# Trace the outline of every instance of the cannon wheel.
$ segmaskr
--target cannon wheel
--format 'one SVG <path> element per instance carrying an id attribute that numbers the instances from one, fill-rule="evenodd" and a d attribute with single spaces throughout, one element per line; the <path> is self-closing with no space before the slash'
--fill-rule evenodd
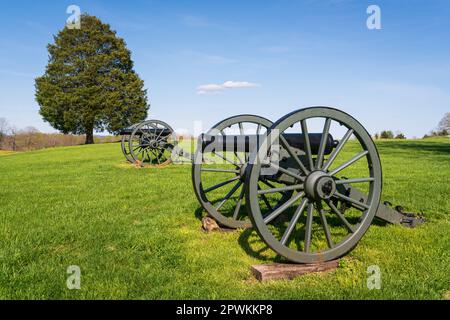
<path id="1" fill-rule="evenodd" d="M 192 177 L 195 193 L 200 203 L 210 216 L 217 220 L 220 225 L 232 228 L 247 228 L 251 227 L 251 223 L 247 216 L 243 205 L 244 199 L 246 167 L 247 169 L 249 153 L 234 152 L 217 152 L 213 154 L 215 158 L 224 164 L 219 167 L 208 164 L 202 161 L 209 156 L 202 153 L 201 148 L 197 148 L 196 156 L 195 156 L 192 169 Z M 250 135 L 265 134 L 272 123 L 272 122 L 265 118 L 253 115 L 241 115 L 229 118 L 215 125 L 212 129 L 208 131 L 208 135 L 246 134 Z M 286 201 L 284 194 L 272 201 L 273 208 L 281 201 Z"/>
<path id="2" fill-rule="evenodd" d="M 251 219 L 258 233 L 267 245 L 277 253 L 291 261 L 299 263 L 311 263 L 334 260 L 346 254 L 354 248 L 368 229 L 376 213 L 380 199 L 382 187 L 382 171 L 377 149 L 370 136 L 360 123 L 349 115 L 336 109 L 323 107 L 315 107 L 296 111 L 283 117 L 272 126 L 266 139 L 267 144 L 252 153 L 252 164 L 248 169 L 246 200 Z M 294 164 L 287 173 L 295 178 L 296 182 L 285 186 L 285 190 L 295 190 L 295 194 L 279 209 L 267 214 L 263 210 L 261 194 L 273 192 L 267 189 L 262 192 L 258 187 L 262 166 L 273 166 L 263 159 L 268 159 L 270 146 L 274 138 L 279 138 L 281 148 L 287 151 L 292 158 Z M 325 141 L 322 141 L 315 158 L 311 153 L 310 140 L 305 138 L 305 155 L 296 157 L 293 149 L 281 135 L 285 132 L 301 131 L 308 137 L 308 122 L 317 125 L 316 120 L 320 120 L 319 128 L 323 128 L 324 137 L 333 129 L 344 134 L 328 158 L 324 157 Z M 358 185 L 367 196 L 367 201 L 357 201 L 348 197 L 342 186 Z M 275 217 L 289 212 L 290 221 L 279 223 Z M 344 212 L 344 208 L 349 206 L 353 209 Z M 262 160 L 256 162 L 257 157 Z M 339 178 L 345 174 L 346 178 Z"/>
<path id="3" fill-rule="evenodd" d="M 124 134 L 123 136 L 122 134 L 121 144 L 121 148 L 124 155 L 127 161 L 133 163 L 134 161 L 133 157 L 132 157 L 130 152 L 129 143 L 131 136 L 131 134 Z M 136 124 L 133 125 L 128 128 L 133 129 L 136 127 Z"/>
<path id="4" fill-rule="evenodd" d="M 129 140 L 129 151 L 134 163 L 136 163 L 142 166 L 164 166 L 170 164 L 172 161 L 172 152 L 177 146 L 178 141 L 175 132 L 167 123 L 157 120 L 147 120 L 135 126 L 133 131 Z M 162 134 L 162 132 L 166 132 L 168 134 Z"/>

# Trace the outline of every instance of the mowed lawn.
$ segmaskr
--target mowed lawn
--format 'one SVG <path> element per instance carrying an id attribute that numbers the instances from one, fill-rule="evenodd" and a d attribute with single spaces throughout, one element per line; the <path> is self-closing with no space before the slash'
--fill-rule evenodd
<path id="1" fill-rule="evenodd" d="M 7 299 L 360 299 L 450 299 L 450 139 L 439 139 L 377 142 L 383 163 L 384 182 L 383 199 L 402 205 L 409 211 L 424 213 L 428 223 L 416 229 L 408 229 L 397 226 L 377 224 L 372 226 L 354 251 L 342 260 L 337 270 L 324 274 L 311 274 L 291 281 L 257 282 L 250 273 L 250 265 L 280 260 L 261 242 L 253 230 L 239 230 L 231 232 L 205 233 L 201 231 L 201 211 L 192 189 L 190 165 L 175 165 L 157 169 L 140 169 L 125 163 L 118 143 L 53 149 L 25 153 L 3 154 L 0 158 L 0 298 Z M 81 267 L 81 290 L 70 290 L 66 288 L 67 269 L 71 264 Z M 368 290 L 367 285 L 367 267 L 377 264 L 381 270 L 381 290 Z"/>

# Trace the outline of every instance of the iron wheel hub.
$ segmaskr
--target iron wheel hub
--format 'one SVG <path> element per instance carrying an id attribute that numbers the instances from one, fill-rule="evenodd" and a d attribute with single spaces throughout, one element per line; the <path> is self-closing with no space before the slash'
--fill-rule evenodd
<path id="1" fill-rule="evenodd" d="M 333 196 L 336 191 L 336 184 L 333 178 L 326 173 L 322 171 L 314 171 L 308 175 L 305 181 L 305 192 L 307 196 L 311 199 L 316 200 L 325 200 L 329 199 Z"/>
<path id="2" fill-rule="evenodd" d="M 156 149 L 159 145 L 158 141 L 156 140 L 151 140 L 149 144 L 150 147 L 154 149 Z"/>

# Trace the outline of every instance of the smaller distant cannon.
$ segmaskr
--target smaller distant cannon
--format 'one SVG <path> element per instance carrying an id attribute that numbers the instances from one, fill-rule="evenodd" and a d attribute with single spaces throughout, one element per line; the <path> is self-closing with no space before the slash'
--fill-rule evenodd
<path id="1" fill-rule="evenodd" d="M 157 120 L 148 120 L 123 129 L 119 132 L 122 136 L 121 145 L 122 151 L 127 161 L 143 166 L 164 166 L 171 163 L 172 159 L 172 153 L 175 149 L 178 143 L 178 140 L 175 132 L 167 123 Z"/>

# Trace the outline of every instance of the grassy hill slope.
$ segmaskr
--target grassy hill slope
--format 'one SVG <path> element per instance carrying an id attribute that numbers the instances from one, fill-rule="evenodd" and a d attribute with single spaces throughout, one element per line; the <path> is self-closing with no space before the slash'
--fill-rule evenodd
<path id="1" fill-rule="evenodd" d="M 273 261 L 275 254 L 266 249 L 253 230 L 206 234 L 200 231 L 200 209 L 192 189 L 189 164 L 156 169 L 138 169 L 124 162 L 119 143 L 52 149 L 34 152 L 3 155 L 0 160 L 0 295 L 2 299 L 51 299 L 114 298 L 137 299 L 247 299 L 312 299 L 316 298 L 331 299 L 401 299 L 442 299 L 450 294 L 450 139 L 440 139 L 378 142 L 384 173 L 383 199 L 402 205 L 409 211 L 424 212 L 428 222 L 419 228 L 411 230 L 396 226 L 373 225 L 354 251 L 341 261 L 340 269 L 326 274 L 312 274 L 290 281 L 259 283 L 250 275 L 249 265 Z M 367 290 L 367 267 L 378 264 L 382 272 L 382 290 Z M 70 265 L 80 265 L 82 274 L 81 290 L 66 289 L 67 269 Z"/>

